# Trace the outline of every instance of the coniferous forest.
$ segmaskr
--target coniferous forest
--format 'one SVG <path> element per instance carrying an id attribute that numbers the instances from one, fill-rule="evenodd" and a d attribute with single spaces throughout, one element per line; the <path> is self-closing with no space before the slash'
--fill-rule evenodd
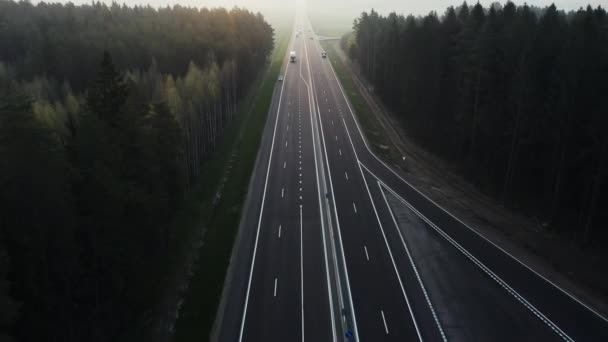
<path id="1" fill-rule="evenodd" d="M 162 292 L 165 278 L 162 267 L 173 251 L 175 237 L 167 227 L 204 165 L 248 87 L 263 68 L 273 47 L 273 31 L 261 15 L 237 8 L 231 10 L 215 9 L 130 7 L 97 3 L 82 6 L 0 0 L 0 341 L 119 341 L 133 335 L 132 329 L 149 315 Z"/>
<path id="2" fill-rule="evenodd" d="M 608 237 L 605 227 L 608 223 L 608 66 L 608 17 L 604 9 L 587 7 L 574 12 L 565 13 L 552 6 L 542 9 L 507 2 L 503 7 L 497 3 L 486 9 L 482 5 L 449 7 L 442 16 L 432 13 L 424 17 L 406 17 L 393 13 L 383 16 L 374 11 L 363 13 L 354 23 L 354 43 L 348 44 L 344 37 L 341 45 L 347 48 L 350 58 L 357 61 L 363 74 L 383 101 L 397 116 L 406 132 L 422 146 L 456 166 L 457 170 L 486 193 L 508 206 L 537 218 L 542 226 L 585 246 L 604 247 Z"/>

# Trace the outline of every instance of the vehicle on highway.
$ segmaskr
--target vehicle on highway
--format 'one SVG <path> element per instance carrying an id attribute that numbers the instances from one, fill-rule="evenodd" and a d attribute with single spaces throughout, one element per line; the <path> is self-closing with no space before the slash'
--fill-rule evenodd
<path id="1" fill-rule="evenodd" d="M 295 62 L 296 60 L 296 53 L 295 51 L 291 51 L 290 54 L 290 62 Z"/>
<path id="2" fill-rule="evenodd" d="M 280 81 L 284 81 L 282 80 L 284 79 L 282 75 L 279 75 L 278 79 L 279 83 Z"/>
<path id="3" fill-rule="evenodd" d="M 326 52 L 322 52 L 321 54 L 322 58 L 326 58 L 327 57 L 327 53 Z"/>

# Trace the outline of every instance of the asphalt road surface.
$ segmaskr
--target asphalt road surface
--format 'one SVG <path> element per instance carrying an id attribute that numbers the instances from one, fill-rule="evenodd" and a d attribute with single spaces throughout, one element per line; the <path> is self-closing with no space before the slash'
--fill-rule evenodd
<path id="1" fill-rule="evenodd" d="M 440 207 L 408 183 L 371 152 L 328 58 L 321 58 L 322 49 L 306 16 L 297 16 L 289 50 L 296 51 L 296 61 L 291 63 L 286 55 L 282 73 L 284 80 L 277 83 L 241 222 L 213 338 L 219 341 L 568 341 L 608 341 L 608 322 L 603 316 L 541 276 Z"/>

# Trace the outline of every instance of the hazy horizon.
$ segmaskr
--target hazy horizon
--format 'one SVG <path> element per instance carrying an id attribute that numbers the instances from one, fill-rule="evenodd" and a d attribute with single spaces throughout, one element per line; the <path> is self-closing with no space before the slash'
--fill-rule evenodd
<path id="1" fill-rule="evenodd" d="M 447 7 L 459 5 L 463 1 L 439 0 L 352 0 L 341 0 L 328 2 L 321 0 L 308 0 L 307 4 L 309 9 L 318 12 L 338 12 L 342 15 L 357 15 L 364 11 L 368 11 L 372 8 L 384 14 L 394 11 L 401 14 L 425 15 L 432 11 L 442 14 Z M 296 0 L 183 0 L 128 0 L 126 1 L 114 1 L 121 4 L 134 5 L 149 5 L 157 7 L 171 6 L 177 4 L 194 7 L 222 7 L 231 8 L 236 6 L 262 12 L 274 12 L 295 9 Z M 514 1 L 516 5 L 528 4 L 533 6 L 544 7 L 554 3 L 559 8 L 567 11 L 575 10 L 588 5 L 595 7 L 599 6 L 606 7 L 608 4 L 608 0 L 593 0 L 584 2 L 575 0 L 529 0 L 527 1 Z M 83 4 L 89 4 L 92 0 L 57 1 L 53 0 L 48 2 Z M 496 1 L 479 1 L 485 7 Z M 101 2 L 111 4 L 112 0 L 101 0 Z M 469 1 L 470 5 L 477 1 Z M 507 1 L 498 1 L 503 4 Z M 37 3 L 42 1 L 31 1 Z"/>

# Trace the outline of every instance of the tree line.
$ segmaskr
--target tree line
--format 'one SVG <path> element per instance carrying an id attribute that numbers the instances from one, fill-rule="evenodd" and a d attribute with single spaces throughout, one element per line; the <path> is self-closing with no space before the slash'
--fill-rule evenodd
<path id="1" fill-rule="evenodd" d="M 178 251 L 178 236 L 170 229 L 171 223 L 229 122 L 234 119 L 239 103 L 248 87 L 263 68 L 274 45 L 272 29 L 262 16 L 242 9 L 218 9 L 130 7 L 97 3 L 81 6 L 0 0 L 0 217 L 0 341 L 93 341 L 150 340 L 144 327 L 156 308 L 168 278 L 168 262 Z"/>
<path id="2" fill-rule="evenodd" d="M 508 2 L 503 6 L 497 3 L 485 8 L 478 3 L 470 7 L 466 2 L 456 8 L 450 6 L 440 18 L 435 12 L 423 17 L 404 16 L 393 13 L 383 16 L 374 11 L 363 13 L 354 23 L 354 42 L 346 48 L 350 57 L 358 62 L 364 75 L 384 102 L 395 112 L 405 130 L 427 149 L 449 161 L 484 192 L 518 210 L 537 217 L 543 226 L 584 244 L 605 242 L 608 235 L 602 228 L 608 221 L 608 164 L 608 101 L 608 18 L 604 9 L 587 7 L 573 12 L 560 11 L 553 5 L 543 9 Z"/>

